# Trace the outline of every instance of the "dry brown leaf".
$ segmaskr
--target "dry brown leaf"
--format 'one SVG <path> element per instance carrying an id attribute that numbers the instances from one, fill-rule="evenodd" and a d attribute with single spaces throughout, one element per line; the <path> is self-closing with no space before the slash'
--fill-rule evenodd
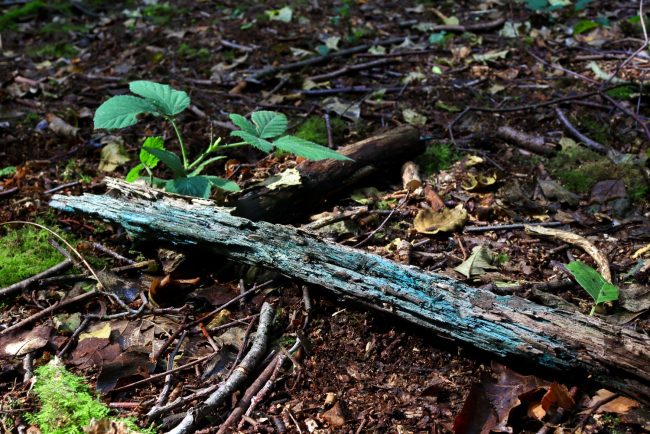
<path id="1" fill-rule="evenodd" d="M 621 396 L 598 407 L 595 414 L 606 413 L 626 414 L 631 409 L 640 407 L 640 405 L 637 401 Z M 611 397 L 614 393 L 605 389 L 601 389 L 596 392 L 596 395 L 592 397 L 588 405 L 589 408 L 593 407 L 603 400 Z"/>
<path id="2" fill-rule="evenodd" d="M 428 234 L 436 234 L 440 232 L 451 232 L 462 227 L 467 220 L 468 214 L 461 203 L 452 209 L 446 208 L 438 211 L 434 211 L 430 209 L 421 210 L 414 219 L 414 227 L 418 232 Z"/>

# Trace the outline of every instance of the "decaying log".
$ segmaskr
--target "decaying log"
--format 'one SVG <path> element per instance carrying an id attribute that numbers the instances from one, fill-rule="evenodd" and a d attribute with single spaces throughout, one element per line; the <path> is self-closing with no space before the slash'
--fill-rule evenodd
<path id="1" fill-rule="evenodd" d="M 448 277 L 423 271 L 378 256 L 323 240 L 313 234 L 288 226 L 252 221 L 231 215 L 219 209 L 211 201 L 171 196 L 165 193 L 115 180 L 106 180 L 111 191 L 108 195 L 54 196 L 50 205 L 60 210 L 85 213 L 121 224 L 135 237 L 206 249 L 233 260 L 274 269 L 286 275 L 323 288 L 340 297 L 342 301 L 353 301 L 422 326 L 438 337 L 463 343 L 488 352 L 495 357 L 512 361 L 524 361 L 537 366 L 576 376 L 575 381 L 590 377 L 607 388 L 619 390 L 646 403 L 650 402 L 650 351 L 649 338 L 632 330 L 574 312 L 542 306 L 513 295 L 500 296 L 481 289 L 473 288 Z"/>
<path id="2" fill-rule="evenodd" d="M 317 161 L 305 161 L 296 166 L 301 178 L 301 184 L 272 190 L 265 187 L 257 187 L 244 193 L 235 203 L 236 215 L 253 220 L 263 220 L 273 222 L 291 222 L 303 213 L 311 211 L 316 205 L 323 204 L 326 199 L 372 173 L 372 167 L 398 164 L 424 151 L 424 144 L 420 139 L 419 131 L 406 124 L 382 134 L 342 147 L 338 151 L 354 161 L 327 160 Z"/>

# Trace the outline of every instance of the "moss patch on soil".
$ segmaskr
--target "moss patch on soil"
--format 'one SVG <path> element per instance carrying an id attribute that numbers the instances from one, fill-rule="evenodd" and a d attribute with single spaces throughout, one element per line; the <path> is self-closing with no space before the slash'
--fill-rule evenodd
<path id="1" fill-rule="evenodd" d="M 422 171 L 428 176 L 438 172 L 449 168 L 457 161 L 461 158 L 461 156 L 451 143 L 435 143 L 435 142 L 428 146 L 424 153 L 419 156 L 416 161 Z"/>
<path id="2" fill-rule="evenodd" d="M 295 134 L 295 136 L 311 141 L 318 144 L 326 146 L 327 144 L 327 128 L 324 119 L 318 116 L 310 116 L 298 129 Z M 330 123 L 332 131 L 332 137 L 335 145 L 339 146 L 343 144 L 345 133 L 348 127 L 345 121 L 337 117 L 330 117 Z"/>
<path id="3" fill-rule="evenodd" d="M 646 181 L 640 168 L 632 163 L 615 164 L 606 158 L 595 152 L 580 146 L 566 146 L 552 158 L 549 161 L 547 167 L 552 176 L 560 181 L 568 190 L 578 193 L 589 193 L 594 185 L 601 181 L 613 179 L 620 179 L 624 181 L 630 199 L 635 201 L 645 199 L 649 192 L 650 187 Z"/>
<path id="4" fill-rule="evenodd" d="M 9 285 L 39 273 L 61 262 L 65 258 L 47 241 L 52 237 L 48 232 L 31 226 L 26 226 L 20 228 L 10 227 L 4 236 L 0 238 L 0 288 Z"/>

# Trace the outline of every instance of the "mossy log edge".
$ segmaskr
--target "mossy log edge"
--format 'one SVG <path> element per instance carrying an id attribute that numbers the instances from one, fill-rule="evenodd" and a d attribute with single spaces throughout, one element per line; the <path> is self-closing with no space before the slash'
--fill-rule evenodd
<path id="1" fill-rule="evenodd" d="M 113 179 L 106 179 L 109 191 L 106 195 L 54 196 L 49 205 L 62 211 L 83 213 L 121 224 L 133 237 L 178 245 L 206 249 L 235 261 L 267 267 L 283 274 L 323 288 L 346 300 L 351 300 L 406 320 L 423 327 L 439 337 L 470 345 L 503 360 L 524 360 L 542 368 L 591 379 L 608 388 L 617 390 L 638 399 L 646 404 L 650 403 L 650 338 L 632 330 L 572 311 L 561 310 L 539 305 L 515 295 L 496 295 L 488 291 L 470 287 L 451 278 L 400 264 L 385 258 L 324 240 L 315 235 L 290 226 L 251 221 L 231 214 L 208 200 L 186 198 Z"/>

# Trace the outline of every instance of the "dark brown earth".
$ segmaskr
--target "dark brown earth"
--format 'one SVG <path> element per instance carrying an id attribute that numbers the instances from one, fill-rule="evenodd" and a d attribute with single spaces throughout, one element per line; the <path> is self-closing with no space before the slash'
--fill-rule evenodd
<path id="1" fill-rule="evenodd" d="M 350 189 L 304 214 L 354 211 L 346 226 L 325 234 L 344 244 L 360 248 L 502 293 L 515 293 L 541 303 L 590 313 L 593 299 L 569 277 L 564 265 L 576 259 L 598 268 L 586 251 L 557 240 L 526 234 L 520 227 L 471 232 L 470 227 L 544 221 L 562 222 L 561 229 L 587 237 L 609 261 L 614 283 L 641 307 L 634 311 L 621 301 L 599 307 L 597 315 L 647 335 L 650 329 L 647 312 L 648 252 L 632 255 L 650 243 L 648 189 L 648 52 L 641 26 L 634 19 L 640 5 L 631 1 L 593 1 L 577 11 L 575 2 L 553 11 L 533 10 L 524 3 L 489 1 L 434 2 L 392 1 L 194 2 L 181 0 L 147 7 L 144 2 L 51 2 L 7 24 L 0 20 L 0 167 L 16 166 L 16 172 L 0 179 L 0 221 L 38 221 L 75 236 L 82 254 L 102 258 L 103 267 L 125 265 L 87 245 L 95 241 L 134 260 L 159 259 L 158 245 L 135 244 L 120 227 L 47 209 L 53 187 L 65 194 L 102 193 L 104 176 L 123 177 L 136 162 L 143 136 L 164 135 L 175 151 L 172 128 L 154 117 L 145 117 L 135 126 L 116 132 L 132 160 L 109 173 L 98 169 L 102 147 L 116 140 L 93 128 L 93 112 L 110 96 L 128 93 L 128 82 L 149 79 L 189 92 L 193 107 L 177 118 L 192 157 L 213 137 L 229 138 L 229 113 L 247 114 L 259 109 L 286 113 L 295 132 L 312 116 L 324 118 L 329 97 L 337 97 L 344 106 L 361 105 L 358 121 L 328 113 L 344 127 L 335 136 L 334 146 L 342 146 L 410 122 L 407 109 L 427 117 L 417 126 L 430 147 L 446 144 L 443 150 L 418 159 L 426 187 L 407 196 L 400 179 L 401 160 L 357 185 L 377 189 L 368 196 Z M 198 278 L 196 282 L 158 285 L 167 273 L 127 274 L 125 278 L 163 308 L 178 308 L 152 319 L 162 325 L 140 344 L 159 347 L 175 329 L 235 297 L 243 286 L 274 280 L 251 299 L 231 306 L 222 323 L 244 318 L 237 326 L 241 337 L 265 298 L 274 304 L 279 318 L 272 331 L 273 347 L 290 348 L 298 335 L 305 344 L 283 367 L 266 398 L 241 426 L 242 432 L 451 432 L 456 419 L 456 432 L 488 432 L 497 425 L 479 422 L 498 413 L 488 393 L 468 400 L 469 390 L 489 390 L 498 377 L 521 392 L 499 417 L 514 432 L 566 432 L 605 433 L 643 432 L 649 425 L 644 410 L 600 411 L 589 403 L 598 387 L 510 362 L 506 374 L 486 355 L 451 343 L 390 317 L 332 299 L 317 288 L 310 288 L 312 308 L 306 322 L 301 284 L 277 275 L 203 256 L 174 270 L 173 278 Z M 294 157 L 238 148 L 228 153 L 228 163 L 212 166 L 212 174 L 228 177 L 244 188 L 301 162 Z M 23 379 L 21 358 L 5 358 L 0 373 L 3 430 L 20 433 L 29 426 L 20 414 L 39 408 Z M 606 147 L 631 156 L 634 162 L 623 166 L 579 154 L 569 174 L 556 157 L 561 139 L 575 136 L 558 119 L 557 107 L 567 116 L 573 128 Z M 0 321 L 4 328 L 36 313 L 74 289 L 70 283 L 50 283 L 1 300 Z M 142 421 L 162 390 L 162 380 L 123 391 L 102 393 L 101 401 Z M 419 209 L 460 205 L 468 212 L 468 222 L 447 233 L 423 234 L 413 227 Z M 555 423 L 556 404 L 545 418 L 533 413 L 552 381 L 575 391 L 575 404 Z M 338 50 L 367 44 L 375 47 L 299 69 L 281 70 L 300 59 L 299 50 L 322 54 L 328 37 L 339 37 Z M 74 344 L 67 354 L 66 366 L 94 383 L 110 357 L 92 361 Z M 468 279 L 453 269 L 469 257 L 477 245 L 494 252 L 494 268 Z M 538 155 L 499 134 L 498 127 L 511 127 L 544 139 L 550 155 Z M 174 374 L 170 401 L 204 386 L 203 368 Z M 193 327 L 176 366 L 213 352 L 200 329 Z M 309 90 L 304 79 L 380 58 L 387 63 L 334 77 Z M 66 334 L 52 330 L 47 346 L 34 353 L 33 365 L 43 365 L 66 344 Z M 103 298 L 69 307 L 66 312 L 115 314 L 123 308 Z M 216 432 L 240 397 L 235 395 L 202 424 L 202 432 Z M 560 181 L 576 195 L 571 199 L 545 191 L 539 180 Z M 224 365 L 215 376 L 220 380 L 239 350 L 231 341 L 222 352 Z M 289 5 L 294 13 L 290 23 L 270 20 L 266 13 Z M 408 43 L 386 45 L 384 54 L 374 45 L 389 38 L 408 36 Z M 444 43 L 436 43 L 443 25 L 455 24 L 453 18 L 473 32 L 446 26 Z M 174 343 L 159 358 L 156 372 L 163 372 Z M 24 2 L 0 2 L 0 14 L 22 6 Z M 608 23 L 575 35 L 577 27 L 587 22 Z M 137 319 L 110 326 L 126 335 Z M 78 132 L 56 130 L 54 115 Z M 511 23 L 522 23 L 520 36 L 508 38 Z M 155 422 L 199 404 L 195 401 L 165 414 Z M 278 72 L 254 80 L 256 73 L 272 65 Z M 213 196 L 228 206 L 236 199 L 218 192 Z M 139 372 L 116 385 L 121 387 L 144 376 Z M 407 260 L 399 246 L 403 239 L 411 246 Z M 50 315 L 32 325 L 53 325 Z M 113 356 L 130 348 L 121 340 Z M 474 427 L 463 430 L 461 421 L 473 420 Z M 619 84 L 627 93 L 608 92 Z M 509 395 L 500 388 L 496 400 Z M 8 410 L 10 400 L 21 410 Z"/>

